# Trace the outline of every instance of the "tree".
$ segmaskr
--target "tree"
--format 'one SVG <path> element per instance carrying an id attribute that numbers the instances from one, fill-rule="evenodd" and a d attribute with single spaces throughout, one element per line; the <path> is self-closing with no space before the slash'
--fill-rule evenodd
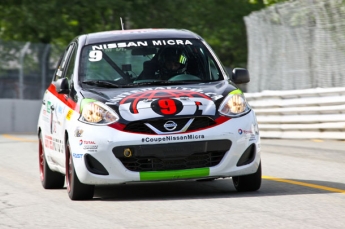
<path id="1" fill-rule="evenodd" d="M 163 0 L 159 1 L 153 0 L 116 0 L 112 1 L 104 0 L 52 0 L 48 1 L 40 0 L 33 1 L 29 0 L 2 0 L 0 4 L 0 39 L 7 40 L 28 41 L 49 44 L 65 45 L 72 39 L 79 34 L 97 31 L 121 29 L 120 16 L 124 19 L 126 28 L 176 28 L 184 28 L 195 32 L 202 36 L 209 43 L 219 56 L 225 65 L 230 67 L 239 66 L 245 67 L 247 55 L 246 32 L 243 17 L 254 11 L 258 10 L 264 7 L 262 0 L 257 0 L 253 2 L 242 0 L 191 0 L 187 1 L 181 0 Z"/>
<path id="2" fill-rule="evenodd" d="M 262 9 L 264 6 L 263 2 L 252 3 L 242 0 L 202 0 L 190 0 L 187 2 L 183 0 L 166 1 L 143 0 L 134 2 L 131 9 L 142 9 L 131 14 L 130 18 L 133 26 L 137 28 L 144 28 L 148 27 L 153 28 L 168 28 L 170 27 L 187 29 L 195 32 L 202 36 L 212 47 L 225 65 L 230 67 L 240 66 L 245 67 L 247 60 L 247 52 L 246 31 L 243 17 L 256 10 Z"/>

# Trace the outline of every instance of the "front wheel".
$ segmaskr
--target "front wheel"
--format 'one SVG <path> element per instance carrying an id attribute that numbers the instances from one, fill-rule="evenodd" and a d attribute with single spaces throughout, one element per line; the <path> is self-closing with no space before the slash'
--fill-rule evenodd
<path id="1" fill-rule="evenodd" d="M 39 139 L 39 168 L 41 184 L 42 184 L 43 188 L 48 189 L 60 189 L 64 187 L 65 177 L 64 175 L 58 172 L 52 171 L 49 167 L 46 160 L 46 157 L 43 144 L 42 134 L 40 132 Z"/>
<path id="2" fill-rule="evenodd" d="M 92 199 L 94 194 L 94 186 L 92 185 L 87 185 L 80 182 L 76 174 L 73 162 L 72 154 L 71 151 L 69 142 L 67 139 L 66 148 L 66 181 L 67 191 L 69 196 L 71 200 L 85 200 Z"/>
<path id="3" fill-rule="evenodd" d="M 261 161 L 257 170 L 254 174 L 252 174 L 241 176 L 232 177 L 232 180 L 235 187 L 237 191 L 242 192 L 253 191 L 257 191 L 261 186 L 262 172 L 261 165 Z"/>

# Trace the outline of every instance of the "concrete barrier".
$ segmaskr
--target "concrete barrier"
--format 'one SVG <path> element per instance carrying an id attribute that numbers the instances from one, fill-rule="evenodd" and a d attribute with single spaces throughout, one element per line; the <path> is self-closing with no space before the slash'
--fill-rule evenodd
<path id="1" fill-rule="evenodd" d="M 42 102 L 41 100 L 30 100 L 8 99 L 0 99 L 0 133 L 36 133 L 38 119 L 41 106 Z"/>

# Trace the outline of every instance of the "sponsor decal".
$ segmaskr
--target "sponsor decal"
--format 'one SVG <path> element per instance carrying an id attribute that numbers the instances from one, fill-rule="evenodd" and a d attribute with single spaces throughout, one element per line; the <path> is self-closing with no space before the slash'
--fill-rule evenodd
<path id="1" fill-rule="evenodd" d="M 83 148 L 85 150 L 97 150 L 98 149 L 98 145 L 84 145 Z"/>
<path id="2" fill-rule="evenodd" d="M 173 136 L 155 137 L 150 137 L 142 138 L 142 142 L 144 143 L 161 142 L 177 141 L 192 140 L 204 139 L 206 137 L 203 135 L 195 135 L 191 134 L 189 135 L 178 136 Z"/>
<path id="3" fill-rule="evenodd" d="M 193 45 L 191 41 L 187 40 L 178 40 L 170 39 L 168 40 L 160 40 L 138 41 L 133 41 L 114 43 L 95 45 L 92 46 L 92 50 L 89 53 L 89 59 L 87 59 L 91 62 L 96 62 L 102 60 L 103 56 L 103 54 L 102 49 L 106 52 L 113 51 L 113 50 L 117 52 L 119 51 L 123 51 L 124 48 L 139 47 L 157 46 L 182 45 Z"/>
<path id="4" fill-rule="evenodd" d="M 64 112 L 65 107 L 60 105 L 58 105 L 57 110 L 58 113 L 61 114 Z"/>
<path id="5" fill-rule="evenodd" d="M 238 133 L 241 134 L 239 135 L 246 134 L 246 137 L 247 139 L 249 134 L 249 141 L 253 141 L 256 140 L 256 137 L 253 131 L 252 130 L 248 130 L 238 129 Z"/>
<path id="6" fill-rule="evenodd" d="M 191 41 L 187 40 L 180 40 L 171 39 L 167 40 L 154 40 L 144 41 L 146 40 L 140 41 L 131 41 L 127 42 L 111 43 L 107 44 L 93 45 L 92 48 L 93 51 L 98 50 L 102 50 L 118 48 L 137 47 L 157 46 L 168 45 L 193 45 Z"/>
<path id="7" fill-rule="evenodd" d="M 59 139 L 55 138 L 54 138 L 51 136 L 46 135 L 45 138 L 44 143 L 45 141 L 45 147 L 54 151 L 56 151 L 62 153 L 63 153 L 63 141 Z"/>
<path id="8" fill-rule="evenodd" d="M 70 109 L 67 113 L 66 118 L 68 120 L 70 120 L 72 116 L 73 112 L 74 111 Z"/>
<path id="9" fill-rule="evenodd" d="M 83 149 L 88 151 L 91 152 L 97 152 L 98 146 L 94 141 L 83 140 L 79 140 L 79 145 L 83 147 Z"/>
<path id="10" fill-rule="evenodd" d="M 83 143 L 86 144 L 97 144 L 93 141 L 85 141 L 84 139 Z"/>
<path id="11" fill-rule="evenodd" d="M 83 154 L 78 154 L 74 153 L 71 155 L 75 158 L 82 158 L 83 156 Z"/>
<path id="12" fill-rule="evenodd" d="M 82 135 L 84 131 L 85 130 L 83 130 L 79 127 L 78 126 L 74 132 L 74 136 L 77 137 L 82 137 Z"/>
<path id="13" fill-rule="evenodd" d="M 153 40 L 152 43 L 153 46 L 170 45 L 194 45 L 188 40 Z"/>
<path id="14" fill-rule="evenodd" d="M 47 101 L 47 106 L 46 109 L 47 107 L 46 111 L 47 109 L 47 113 L 51 113 L 51 101 Z"/>
<path id="15" fill-rule="evenodd" d="M 253 134 L 253 131 L 252 130 L 248 130 L 238 129 L 238 132 L 240 135 L 244 133 L 245 134 Z"/>
<path id="16" fill-rule="evenodd" d="M 256 136 L 252 134 L 249 139 L 249 141 L 255 141 L 256 140 Z"/>

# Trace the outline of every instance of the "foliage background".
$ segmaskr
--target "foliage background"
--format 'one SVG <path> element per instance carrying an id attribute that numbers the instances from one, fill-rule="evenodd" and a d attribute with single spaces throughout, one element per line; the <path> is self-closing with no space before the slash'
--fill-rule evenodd
<path id="1" fill-rule="evenodd" d="M 0 40 L 23 41 L 65 46 L 77 35 L 96 31 L 113 30 L 121 29 L 120 16 L 124 19 L 126 29 L 150 28 L 181 28 L 190 30 L 202 36 L 216 52 L 226 67 L 246 67 L 247 59 L 247 46 L 246 31 L 243 17 L 267 6 L 284 0 L 167 0 L 61 0 L 0 0 Z"/>

